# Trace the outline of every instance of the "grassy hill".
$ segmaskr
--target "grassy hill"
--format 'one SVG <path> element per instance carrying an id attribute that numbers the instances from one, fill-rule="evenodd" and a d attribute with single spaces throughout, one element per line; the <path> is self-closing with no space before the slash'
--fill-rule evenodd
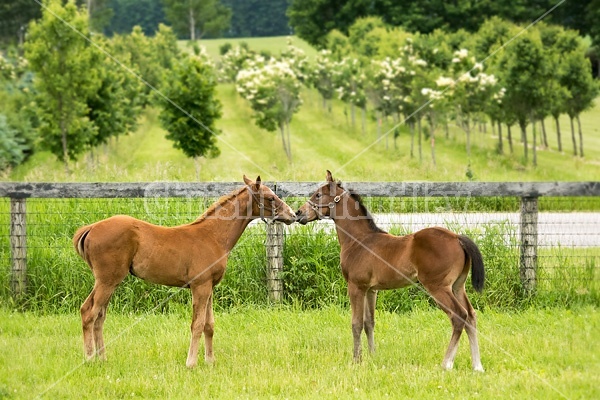
<path id="1" fill-rule="evenodd" d="M 324 110 L 318 93 L 313 90 L 305 90 L 302 97 L 304 102 L 291 124 L 293 162 L 289 163 L 284 154 L 279 133 L 261 130 L 253 123 L 251 110 L 246 101 L 237 94 L 232 84 L 218 86 L 218 96 L 223 105 L 223 117 L 218 123 L 221 154 L 218 158 L 202 160 L 200 164 L 200 181 L 240 181 L 243 173 L 252 176 L 260 175 L 266 181 L 318 181 L 324 178 L 325 169 L 331 169 L 339 179 L 350 181 L 366 180 L 385 181 L 428 180 L 433 181 L 465 181 L 469 162 L 466 158 L 464 132 L 456 126 L 451 126 L 448 140 L 442 128 L 436 132 L 436 165 L 432 164 L 429 141 L 424 139 L 421 162 L 415 142 L 415 158 L 410 158 L 410 135 L 406 126 L 402 126 L 396 149 L 391 135 L 377 143 L 378 133 L 376 121 L 368 117 L 365 133 L 361 128 L 361 119 L 358 113 L 355 128 L 350 123 L 350 111 L 340 102 L 334 102 L 331 111 Z M 167 180 L 193 181 L 197 179 L 194 162 L 172 147 L 157 121 L 157 110 L 150 109 L 144 114 L 136 131 L 95 151 L 94 161 L 89 153 L 71 165 L 72 173 L 67 174 L 62 165 L 49 153 L 39 152 L 26 163 L 7 174 L 4 179 L 23 181 L 144 181 Z M 569 120 L 565 116 L 561 120 L 564 153 L 557 152 L 554 121 L 546 121 L 550 149 L 538 149 L 538 167 L 531 167 L 532 152 L 530 148 L 528 166 L 522 164 L 523 147 L 519 142 L 520 132 L 513 127 L 514 154 L 508 154 L 508 145 L 505 139 L 505 155 L 496 155 L 497 137 L 493 136 L 489 124 L 486 133 L 476 132 L 472 134 L 472 156 L 470 163 L 473 179 L 481 181 L 503 181 L 598 180 L 600 173 L 600 100 L 594 108 L 581 116 L 586 158 L 573 157 Z M 255 50 L 265 49 L 275 53 L 285 47 L 286 37 L 261 39 L 243 39 Z M 218 47 L 229 40 L 201 41 L 213 55 L 218 55 Z M 381 127 L 380 132 L 386 133 L 393 125 L 391 121 Z M 309 46 L 295 38 L 294 44 L 310 50 Z M 538 127 L 538 145 L 541 134 Z"/>

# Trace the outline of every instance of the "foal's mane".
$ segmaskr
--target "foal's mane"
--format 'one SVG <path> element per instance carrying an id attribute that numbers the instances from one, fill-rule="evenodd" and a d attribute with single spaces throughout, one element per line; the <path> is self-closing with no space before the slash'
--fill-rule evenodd
<path id="1" fill-rule="evenodd" d="M 246 185 L 233 192 L 226 195 L 222 196 L 215 202 L 200 216 L 193 222 L 189 224 L 192 225 L 198 224 L 206 220 L 209 215 L 213 213 L 216 209 L 222 206 L 231 200 L 235 198 L 246 189 Z"/>
<path id="2" fill-rule="evenodd" d="M 372 216 L 363 203 L 360 195 L 352 189 L 348 189 L 347 191 L 350 197 L 358 203 L 359 207 L 359 211 L 365 216 L 368 223 L 369 227 L 373 232 L 378 233 L 387 233 L 387 232 L 378 227 L 375 222 Z M 343 189 L 341 185 L 341 181 L 338 181 L 337 184 L 339 187 Z"/>

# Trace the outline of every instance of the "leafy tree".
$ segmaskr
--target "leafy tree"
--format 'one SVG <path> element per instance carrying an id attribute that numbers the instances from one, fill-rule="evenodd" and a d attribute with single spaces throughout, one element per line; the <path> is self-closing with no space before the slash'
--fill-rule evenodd
<path id="1" fill-rule="evenodd" d="M 334 71 L 332 75 L 334 85 L 339 99 L 350 105 L 351 121 L 353 128 L 356 124 L 355 108 L 357 107 L 362 111 L 363 133 L 365 129 L 366 110 L 367 100 L 365 89 L 366 89 L 366 75 L 360 59 L 352 57 L 345 57 L 335 64 Z"/>
<path id="2" fill-rule="evenodd" d="M 577 155 L 577 147 L 573 121 L 576 119 L 578 124 L 579 138 L 579 156 L 584 157 L 583 144 L 583 136 L 579 117 L 582 112 L 592 107 L 595 98 L 598 94 L 598 84 L 594 80 L 591 74 L 590 62 L 585 56 L 583 49 L 581 47 L 576 50 L 563 56 L 563 62 L 561 67 L 560 82 L 568 90 L 568 96 L 565 101 L 566 111 L 569 116 L 570 120 L 574 155 Z"/>
<path id="3" fill-rule="evenodd" d="M 26 29 L 29 22 L 41 16 L 41 6 L 35 2 L 28 0 L 13 0 L 9 1 L 4 1 L 0 3 L 0 43 L 22 43 L 24 40 Z"/>
<path id="4" fill-rule="evenodd" d="M 301 104 L 300 93 L 301 83 L 286 59 L 280 60 L 270 59 L 267 63 L 260 55 L 245 69 L 240 71 L 236 80 L 236 87 L 239 94 L 250 102 L 256 123 L 260 127 L 269 131 L 274 131 L 279 127 L 284 150 L 289 161 L 292 162 L 292 155 L 290 135 L 290 123 L 293 115 L 299 108 Z"/>
<path id="5" fill-rule="evenodd" d="M 15 129 L 9 125 L 6 116 L 0 113 L 0 172 L 11 166 L 15 166 L 23 162 L 31 151 L 31 148 L 26 139 Z"/>
<path id="6" fill-rule="evenodd" d="M 216 144 L 218 131 L 214 123 L 221 117 L 221 104 L 215 96 L 215 89 L 217 85 L 217 80 L 214 68 L 208 61 L 208 57 L 198 54 L 193 54 L 186 56 L 182 54 L 179 62 L 174 64 L 172 72 L 168 75 L 163 92 L 166 99 L 160 99 L 161 111 L 159 117 L 162 125 L 168 132 L 166 138 L 173 141 L 174 147 L 182 150 L 185 155 L 195 160 L 197 177 L 199 175 L 198 162 L 200 157 L 217 157 L 220 152 Z"/>
<path id="7" fill-rule="evenodd" d="M 350 26 L 360 17 L 365 17 L 372 14 L 368 12 L 373 9 L 373 0 L 354 0 L 350 1 L 342 0 L 292 0 L 287 13 L 291 25 L 294 29 L 295 34 L 317 48 L 322 48 L 326 46 L 326 37 L 329 32 L 336 29 L 346 35 Z"/>
<path id="8" fill-rule="evenodd" d="M 315 63 L 309 78 L 312 86 L 318 91 L 322 98 L 323 109 L 327 109 L 327 102 L 333 98 L 334 94 L 334 89 L 332 71 L 334 62 L 331 57 L 331 51 L 327 50 L 322 50 L 317 55 L 315 59 Z"/>
<path id="9" fill-rule="evenodd" d="M 219 0 L 188 0 L 183 2 L 179 0 L 163 0 L 165 13 L 174 30 L 183 37 L 188 37 L 193 41 L 202 37 L 207 34 L 215 36 L 226 30 L 230 26 L 231 14 L 231 9 L 221 4 Z"/>
<path id="10" fill-rule="evenodd" d="M 226 31 L 224 36 L 229 37 L 256 37 L 283 36 L 291 34 L 286 13 L 288 4 L 288 0 L 222 0 L 223 4 L 231 9 L 232 13 L 231 24 L 230 28 Z"/>
<path id="11" fill-rule="evenodd" d="M 512 42 L 511 46 L 507 46 L 499 62 L 498 70 L 501 74 L 501 80 L 506 90 L 504 101 L 510 108 L 510 112 L 514 114 L 521 129 L 524 148 L 524 162 L 528 163 L 528 144 L 526 128 L 529 122 L 534 122 L 536 117 L 536 111 L 544 104 L 546 92 L 545 84 L 549 81 L 550 75 L 548 61 L 543 48 L 540 37 L 538 32 L 533 31 L 519 37 Z M 533 131 L 533 165 L 536 166 L 536 145 L 537 139 L 535 125 Z"/>
<path id="12" fill-rule="evenodd" d="M 88 13 L 89 25 L 91 30 L 97 32 L 101 32 L 105 26 L 109 25 L 109 22 L 113 15 L 113 11 L 109 4 L 111 0 L 79 0 L 78 3 L 86 7 Z"/>
<path id="13" fill-rule="evenodd" d="M 154 38 L 149 37 L 145 35 L 141 27 L 135 26 L 130 35 L 115 35 L 112 40 L 112 50 L 116 58 L 129 67 L 142 79 L 144 84 L 141 89 L 139 96 L 138 103 L 145 107 L 150 101 L 150 92 L 154 89 L 161 89 L 162 82 L 165 71 L 170 69 L 173 61 L 179 56 L 176 39 L 169 27 L 161 24 Z"/>
<path id="14" fill-rule="evenodd" d="M 163 4 L 161 0 L 110 0 L 110 6 L 113 11 L 113 15 L 105 29 L 106 34 L 110 35 L 117 34 L 126 34 L 132 31 L 135 26 L 139 26 L 144 34 L 149 36 L 153 35 L 161 23 L 165 23 L 166 19 L 163 8 Z"/>
<path id="15" fill-rule="evenodd" d="M 89 144 L 92 148 L 105 143 L 111 138 L 126 134 L 135 129 L 141 108 L 138 98 L 138 94 L 142 88 L 141 82 L 134 76 L 116 64 L 112 59 L 108 57 L 99 57 L 99 61 L 95 66 L 101 84 L 96 91 L 90 94 L 87 100 L 88 111 L 88 118 L 94 125 L 96 129 L 95 135 L 90 138 Z M 95 42 L 112 54 L 111 44 L 108 40 L 97 37 Z"/>
<path id="16" fill-rule="evenodd" d="M 79 11 L 72 0 L 63 7 L 60 0 L 52 0 L 47 3 L 48 10 L 44 10 L 42 18 L 39 22 L 32 22 L 29 29 L 29 36 L 25 46 L 25 54 L 35 75 L 35 88 L 38 93 L 36 100 L 36 113 L 40 122 L 39 130 L 43 145 L 64 162 L 66 171 L 68 169 L 68 159 L 76 160 L 97 130 L 88 118 L 89 110 L 86 102 L 99 88 L 98 70 L 94 67 L 98 61 L 97 55 L 81 35 L 89 36 L 88 20 L 85 12 Z"/>

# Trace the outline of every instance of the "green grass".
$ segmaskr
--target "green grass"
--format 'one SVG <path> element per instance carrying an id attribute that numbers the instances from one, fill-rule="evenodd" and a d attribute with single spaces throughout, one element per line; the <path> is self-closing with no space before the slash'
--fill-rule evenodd
<path id="1" fill-rule="evenodd" d="M 440 310 L 417 310 L 404 314 L 378 312 L 376 331 L 377 354 L 365 354 L 363 363 L 356 365 L 351 362 L 351 335 L 349 310 L 330 307 L 316 311 L 300 311 L 293 309 L 256 309 L 240 308 L 216 315 L 215 354 L 218 360 L 214 366 L 200 365 L 194 370 L 185 369 L 185 361 L 189 339 L 189 316 L 186 309 L 165 315 L 120 315 L 109 312 L 105 327 L 108 361 L 83 364 L 80 320 L 78 315 L 43 316 L 0 311 L 0 397 L 11 399 L 52 398 L 187 398 L 192 397 L 215 398 L 478 398 L 486 399 L 518 398 L 597 398 L 600 394 L 600 344 L 597 339 L 600 315 L 597 309 L 585 308 L 575 310 L 525 311 L 517 314 L 489 312 L 478 313 L 480 345 L 485 373 L 472 373 L 466 335 L 462 338 L 454 370 L 446 373 L 439 366 L 450 337 L 450 323 Z"/>

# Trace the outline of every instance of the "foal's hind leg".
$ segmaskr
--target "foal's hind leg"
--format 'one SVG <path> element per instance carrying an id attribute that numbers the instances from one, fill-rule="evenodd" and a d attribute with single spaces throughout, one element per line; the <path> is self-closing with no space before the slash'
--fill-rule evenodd
<path id="1" fill-rule="evenodd" d="M 87 360 L 93 360 L 96 350 L 101 359 L 105 359 L 104 348 L 104 344 L 102 332 L 102 328 L 106 313 L 107 304 L 116 286 L 103 284 L 97 280 L 92 291 L 81 307 L 80 312 L 81 312 L 84 347 L 84 354 Z"/>
<path id="2" fill-rule="evenodd" d="M 107 306 L 106 304 L 100 311 L 96 320 L 94 324 L 94 336 L 96 351 L 98 356 L 100 360 L 106 360 L 106 356 L 105 351 L 103 336 L 103 326 L 106 318 Z"/>
<path id="3" fill-rule="evenodd" d="M 456 290 L 456 296 L 468 313 L 467 323 L 465 325 L 465 330 L 469 339 L 473 370 L 480 372 L 485 372 L 481 362 L 479 349 L 477 335 L 477 329 L 476 314 L 474 309 L 468 299 L 464 286 Z"/>
<path id="4" fill-rule="evenodd" d="M 205 362 L 210 363 L 214 363 L 215 359 L 213 352 L 214 321 L 213 304 L 213 295 L 211 294 L 208 301 L 206 309 L 206 321 L 204 327 L 205 349 Z"/>
<path id="5" fill-rule="evenodd" d="M 375 320 L 375 310 L 376 306 L 377 290 L 369 289 L 366 293 L 365 299 L 364 318 L 364 328 L 367 338 L 370 353 L 373 353 L 375 350 L 374 334 Z"/>
<path id="6" fill-rule="evenodd" d="M 365 292 L 365 291 L 354 284 L 348 281 L 348 292 L 351 304 L 352 320 L 352 329 L 354 345 L 353 352 L 354 362 L 360 362 L 362 354 L 361 341 L 361 336 L 364 325 Z"/>
<path id="7" fill-rule="evenodd" d="M 465 325 L 468 315 L 467 310 L 463 307 L 455 296 L 450 288 L 441 288 L 435 291 L 431 291 L 428 287 L 429 291 L 442 310 L 447 314 L 450 319 L 452 326 L 452 334 L 449 345 L 442 364 L 442 368 L 449 370 L 453 368 L 454 359 L 458 348 L 459 340 Z"/>

